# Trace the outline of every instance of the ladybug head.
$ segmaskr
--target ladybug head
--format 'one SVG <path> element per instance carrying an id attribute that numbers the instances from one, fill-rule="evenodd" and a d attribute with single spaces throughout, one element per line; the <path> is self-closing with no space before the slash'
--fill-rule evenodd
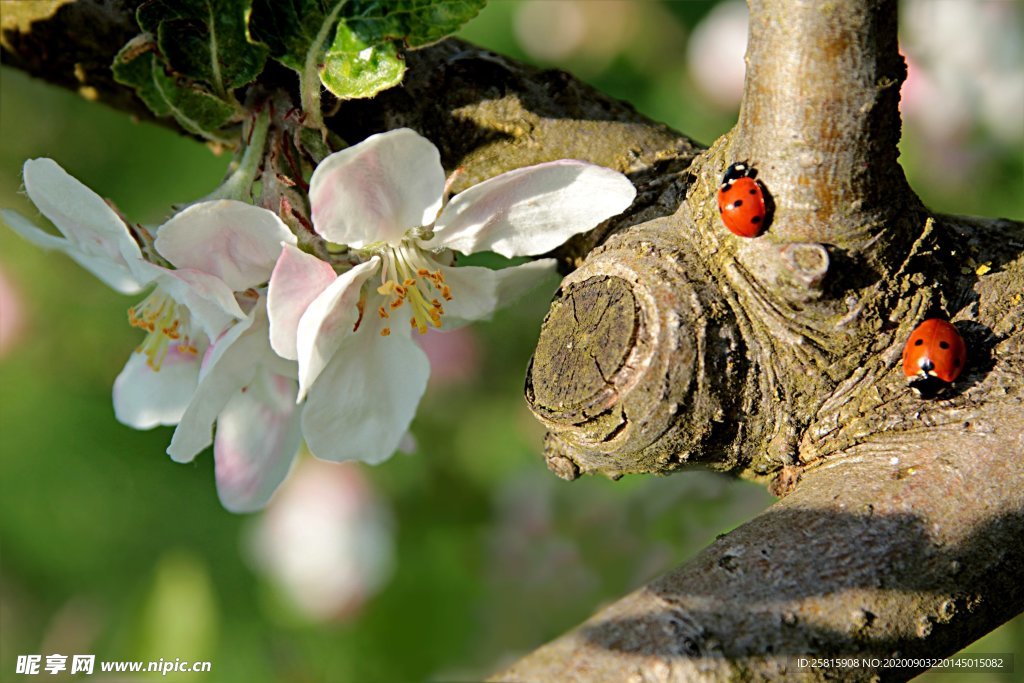
<path id="1" fill-rule="evenodd" d="M 723 176 L 722 185 L 726 186 L 739 179 L 745 177 L 755 178 L 758 172 L 749 166 L 744 162 L 737 162 L 730 165 Z"/>

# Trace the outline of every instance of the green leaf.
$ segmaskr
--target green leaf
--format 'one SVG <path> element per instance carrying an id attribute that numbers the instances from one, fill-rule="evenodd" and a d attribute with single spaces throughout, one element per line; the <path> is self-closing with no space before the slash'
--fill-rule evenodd
<path id="1" fill-rule="evenodd" d="M 268 46 L 271 56 L 286 66 L 301 73 L 304 68 L 307 56 L 333 9 L 340 2 L 327 3 L 321 0 L 254 0 L 249 25 L 250 37 Z M 320 47 L 322 53 L 327 47 L 323 43 Z M 329 34 L 321 42 L 326 44 Z M 328 26 L 328 31 L 334 27 Z"/>
<path id="2" fill-rule="evenodd" d="M 249 32 L 253 38 L 267 45 L 273 58 L 300 73 L 304 106 L 308 111 L 313 102 L 319 102 L 319 83 L 312 77 L 317 73 L 322 84 L 341 99 L 369 97 L 400 82 L 406 70 L 399 43 L 412 47 L 419 47 L 437 41 L 453 32 L 479 12 L 487 0 L 330 0 L 254 0 Z"/>
<path id="3" fill-rule="evenodd" d="M 249 40 L 247 25 L 252 0 L 147 0 L 137 10 L 137 20 L 142 29 L 156 36 L 159 50 L 173 70 L 194 80 L 205 83 L 222 99 L 228 99 L 227 92 L 253 81 L 263 69 L 268 49 Z"/>
<path id="4" fill-rule="evenodd" d="M 401 82 L 406 69 L 404 59 L 400 56 L 396 45 L 390 41 L 371 45 L 360 38 L 344 24 L 340 23 L 337 28 L 333 42 L 325 54 L 323 65 L 319 72 L 320 80 L 333 94 L 342 99 L 368 98 Z"/>
<path id="5" fill-rule="evenodd" d="M 233 107 L 184 78 L 177 78 L 167 73 L 156 54 L 156 46 L 149 34 L 143 34 L 129 42 L 117 55 L 112 67 L 115 79 L 120 83 L 134 87 L 138 95 L 157 116 L 173 116 L 185 130 L 210 140 L 225 141 L 217 132 L 236 113 Z"/>
<path id="6" fill-rule="evenodd" d="M 344 12 L 346 22 L 355 34 L 368 43 L 377 43 L 387 40 L 401 40 L 410 48 L 422 47 L 438 41 L 458 30 L 461 26 L 477 15 L 487 0 L 351 0 L 350 7 Z"/>

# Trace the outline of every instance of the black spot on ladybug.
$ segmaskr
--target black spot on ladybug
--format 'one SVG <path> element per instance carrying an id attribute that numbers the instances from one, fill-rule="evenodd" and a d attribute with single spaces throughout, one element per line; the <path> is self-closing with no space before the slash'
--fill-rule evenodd
<path id="1" fill-rule="evenodd" d="M 923 344 L 923 339 L 919 338 L 914 342 L 914 346 L 919 346 Z"/>
<path id="2" fill-rule="evenodd" d="M 724 212 L 724 208 L 720 206 L 719 208 L 720 214 Z"/>
<path id="3" fill-rule="evenodd" d="M 754 224 L 757 224 L 761 222 L 761 216 L 757 215 L 756 215 L 751 218 L 751 222 Z"/>
<path id="4" fill-rule="evenodd" d="M 757 194 L 757 190 L 756 189 L 752 189 L 748 191 L 750 195 L 755 195 Z"/>
<path id="5" fill-rule="evenodd" d="M 940 341 L 939 344 L 940 348 L 945 350 L 950 348 L 950 344 L 946 341 Z"/>
<path id="6" fill-rule="evenodd" d="M 960 367 L 961 363 L 960 358 L 955 358 L 954 361 L 954 367 Z"/>
<path id="7" fill-rule="evenodd" d="M 730 207 L 734 209 L 739 207 L 743 205 L 743 200 L 736 200 Z"/>

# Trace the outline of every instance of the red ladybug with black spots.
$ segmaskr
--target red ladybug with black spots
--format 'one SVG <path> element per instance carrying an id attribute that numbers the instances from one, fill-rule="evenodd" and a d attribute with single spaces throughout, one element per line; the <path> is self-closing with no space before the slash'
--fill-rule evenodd
<path id="1" fill-rule="evenodd" d="M 730 165 L 724 176 L 717 195 L 718 207 L 724 224 L 733 233 L 739 236 L 750 238 L 757 237 L 766 227 L 767 209 L 764 190 L 760 181 L 755 180 L 756 170 L 741 162 Z"/>
<path id="2" fill-rule="evenodd" d="M 966 344 L 954 326 L 944 319 L 932 318 L 924 321 L 913 330 L 905 345 L 902 356 L 903 371 L 911 382 L 933 380 L 939 380 L 945 383 L 953 383 L 961 373 L 966 363 L 967 355 Z"/>

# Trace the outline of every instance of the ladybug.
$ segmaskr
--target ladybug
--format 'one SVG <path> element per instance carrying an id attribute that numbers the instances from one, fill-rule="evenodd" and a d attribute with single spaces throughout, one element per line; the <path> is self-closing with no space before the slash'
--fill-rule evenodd
<path id="1" fill-rule="evenodd" d="M 915 328 L 907 341 L 902 354 L 903 372 L 911 381 L 935 379 L 951 384 L 961 373 L 966 363 L 967 354 L 966 344 L 954 326 L 944 319 L 932 318 L 924 321 Z"/>
<path id="2" fill-rule="evenodd" d="M 764 190 L 762 184 L 754 179 L 757 172 L 741 162 L 732 164 L 725 173 L 717 195 L 718 207 L 724 224 L 733 233 L 739 236 L 751 238 L 758 236 L 765 228 L 767 211 Z"/>

